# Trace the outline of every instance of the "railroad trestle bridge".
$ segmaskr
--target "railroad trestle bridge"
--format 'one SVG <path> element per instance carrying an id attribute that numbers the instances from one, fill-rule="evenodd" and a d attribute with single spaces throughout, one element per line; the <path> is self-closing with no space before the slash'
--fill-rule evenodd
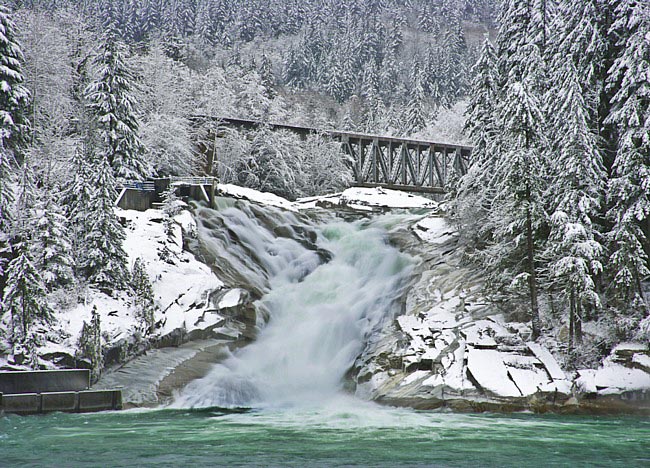
<path id="1" fill-rule="evenodd" d="M 465 175 L 470 163 L 472 148 L 468 146 L 413 139 L 341 131 L 323 130 L 307 127 L 242 119 L 196 115 L 191 118 L 197 125 L 209 121 L 217 124 L 217 128 L 232 127 L 250 129 L 266 126 L 272 129 L 291 131 L 300 135 L 319 134 L 341 142 L 343 151 L 354 160 L 352 168 L 356 184 L 360 186 L 389 188 L 409 191 L 435 193 L 444 193 L 452 179 Z"/>

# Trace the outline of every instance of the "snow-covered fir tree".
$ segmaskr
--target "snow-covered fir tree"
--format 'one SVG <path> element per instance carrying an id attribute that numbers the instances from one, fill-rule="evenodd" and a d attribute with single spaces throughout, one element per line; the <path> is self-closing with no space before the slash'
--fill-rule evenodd
<path id="1" fill-rule="evenodd" d="M 13 193 L 13 154 L 0 143 L 0 278 L 4 277 L 4 269 L 7 259 L 11 255 L 10 250 L 11 229 L 12 225 L 14 196 Z"/>
<path id="2" fill-rule="evenodd" d="M 0 158 L 0 278 L 2 278 L 6 261 L 10 256 L 10 241 L 13 236 L 12 227 L 14 197 L 13 192 L 13 181 L 15 176 L 16 156 L 21 156 L 22 149 L 26 146 L 29 130 L 29 122 L 27 117 L 30 95 L 24 84 L 25 79 L 22 70 L 23 54 L 16 38 L 17 32 L 11 13 L 7 6 L 0 5 Z"/>
<path id="3" fill-rule="evenodd" d="M 87 252 L 84 246 L 84 240 L 90 229 L 92 221 L 88 216 L 88 209 L 95 189 L 92 185 L 91 163 L 95 160 L 95 155 L 92 149 L 92 140 L 88 139 L 76 149 L 68 163 L 69 165 L 71 179 L 61 194 L 61 203 L 67 222 L 68 229 L 70 236 L 72 250 L 75 261 L 74 265 L 75 269 L 80 269 L 85 262 L 85 256 Z"/>
<path id="4" fill-rule="evenodd" d="M 459 184 L 458 194 L 454 203 L 455 219 L 461 226 L 459 232 L 474 244 L 484 243 L 486 219 L 490 214 L 491 205 L 494 198 L 495 183 L 492 179 L 497 160 L 493 155 L 498 153 L 497 142 L 499 114 L 497 108 L 499 103 L 496 68 L 496 54 L 492 44 L 487 37 L 484 42 L 480 57 L 473 69 L 474 77 L 471 84 L 470 101 L 467 109 L 465 130 L 474 145 L 472 155 L 473 161 L 467 175 L 462 178 Z"/>
<path id="5" fill-rule="evenodd" d="M 612 110 L 607 120 L 616 126 L 619 135 L 613 169 L 613 177 L 610 181 L 608 195 L 611 208 L 609 215 L 614 225 L 609 235 L 612 246 L 611 262 L 614 272 L 614 284 L 624 304 L 633 304 L 635 298 L 642 298 L 641 280 L 650 274 L 647 252 L 650 250 L 648 220 L 650 216 L 650 6 L 646 1 L 622 0 L 615 10 L 615 21 L 611 29 L 623 33 L 618 42 L 620 53 L 610 71 L 608 86 L 616 91 L 612 99 Z"/>
<path id="6" fill-rule="evenodd" d="M 146 336 L 154 332 L 155 320 L 154 316 L 155 308 L 153 289 L 143 261 L 139 256 L 134 263 L 131 275 L 132 279 L 132 286 L 135 296 L 136 316 Z"/>
<path id="7" fill-rule="evenodd" d="M 150 170 L 144 157 L 144 149 L 138 134 L 139 126 L 136 112 L 137 104 L 133 95 L 133 86 L 136 80 L 135 75 L 126 62 L 125 55 L 126 46 L 118 39 L 114 24 L 108 24 L 99 52 L 95 58 L 96 78 L 86 89 L 89 110 L 93 116 L 103 144 L 103 152 L 114 170 L 116 178 L 124 180 L 141 180 L 149 175 Z"/>
<path id="8" fill-rule="evenodd" d="M 5 151 L 15 151 L 23 147 L 27 141 L 29 132 L 28 109 L 30 98 L 30 94 L 24 85 L 25 79 L 22 70 L 22 65 L 24 58 L 19 44 L 16 39 L 17 31 L 10 11 L 7 6 L 0 5 L 0 83 L 3 83 L 0 87 L 0 143 Z"/>
<path id="9" fill-rule="evenodd" d="M 595 278 L 603 269 L 602 262 L 604 247 L 599 241 L 600 237 L 596 223 L 604 203 L 605 172 L 597 135 L 590 128 L 590 117 L 595 111 L 587 105 L 581 84 L 583 76 L 579 74 L 572 60 L 566 60 L 560 72 L 556 74 L 549 94 L 553 96 L 551 108 L 551 125 L 555 147 L 550 170 L 554 175 L 547 188 L 552 227 L 546 253 L 549 279 L 555 289 L 560 289 L 569 305 L 569 324 L 570 346 L 582 340 L 581 324 L 583 319 L 583 313 L 587 308 L 600 306 L 600 299 L 597 293 Z"/>
<path id="10" fill-rule="evenodd" d="M 90 324 L 84 321 L 77 345 L 81 356 L 85 358 L 90 362 L 91 370 L 91 380 L 96 381 L 99 377 L 103 367 L 103 353 L 101 327 L 101 320 L 98 312 L 96 306 L 92 307 Z"/>
<path id="11" fill-rule="evenodd" d="M 531 21 L 530 11 L 525 2 L 511 0 L 505 4 L 497 43 L 498 83 L 500 90 L 500 102 L 497 108 L 500 122 L 495 146 L 502 150 L 492 172 L 492 183 L 485 188 L 494 191 L 491 212 L 487 220 L 491 240 L 482 258 L 489 271 L 492 285 L 499 290 L 519 291 L 528 297 L 534 337 L 538 337 L 541 331 L 539 307 L 539 253 L 542 248 L 543 240 L 541 233 L 546 221 L 543 193 L 544 187 L 544 176 L 547 171 L 544 154 L 547 148 L 545 131 L 546 125 L 542 104 L 545 80 L 543 60 L 538 46 L 532 42 L 529 28 Z"/>
<path id="12" fill-rule="evenodd" d="M 429 119 L 426 113 L 426 98 L 423 85 L 423 74 L 418 63 L 416 64 L 412 73 L 412 88 L 409 94 L 409 100 L 404 110 L 403 125 L 401 133 L 407 137 L 423 129 L 426 125 Z"/>
<path id="13" fill-rule="evenodd" d="M 125 236 L 124 230 L 116 216 L 114 206 L 117 195 L 115 187 L 116 183 L 107 157 L 104 155 L 99 157 L 95 163 L 95 173 L 91 180 L 94 190 L 88 203 L 86 215 L 92 222 L 84 234 L 84 242 L 81 248 L 84 250 L 82 268 L 91 284 L 110 294 L 119 291 L 128 289 L 129 273 L 126 258 L 126 254 L 122 246 Z"/>
<path id="14" fill-rule="evenodd" d="M 35 262 L 48 290 L 52 291 L 58 287 L 71 284 L 74 280 L 74 262 L 72 246 L 68 233 L 68 221 L 65 216 L 57 198 L 52 192 L 44 195 L 45 200 L 39 203 L 37 214 L 35 240 L 39 254 Z"/>
<path id="15" fill-rule="evenodd" d="M 15 257 L 9 264 L 7 270 L 7 277 L 2 305 L 3 315 L 9 313 L 11 325 L 9 340 L 14 348 L 13 353 L 17 354 L 17 349 L 27 349 L 33 362 L 35 361 L 34 349 L 39 337 L 37 333 L 33 333 L 35 327 L 50 323 L 52 319 L 52 312 L 47 302 L 47 292 L 43 280 L 35 266 L 33 258 L 34 252 L 34 244 L 27 239 L 16 245 L 14 253 Z"/>

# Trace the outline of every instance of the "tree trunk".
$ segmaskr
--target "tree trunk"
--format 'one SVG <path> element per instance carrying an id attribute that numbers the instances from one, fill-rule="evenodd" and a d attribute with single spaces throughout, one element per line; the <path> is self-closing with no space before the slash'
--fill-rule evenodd
<path id="1" fill-rule="evenodd" d="M 574 345 L 575 327 L 575 292 L 572 288 L 570 295 L 570 300 L 569 323 L 569 355 L 573 352 Z"/>
<path id="2" fill-rule="evenodd" d="M 534 244 L 532 222 L 532 215 L 529 208 L 527 208 L 526 221 L 527 258 L 529 278 L 528 279 L 531 305 L 532 321 L 532 339 L 535 340 L 540 336 L 540 323 L 538 301 L 537 283 L 534 252 Z M 528 187 L 527 191 L 528 198 L 530 201 L 530 190 Z"/>
<path id="3" fill-rule="evenodd" d="M 575 340 L 577 344 L 582 344 L 582 306 L 580 300 L 576 300 L 576 304 L 575 325 L 574 327 L 575 331 Z"/>

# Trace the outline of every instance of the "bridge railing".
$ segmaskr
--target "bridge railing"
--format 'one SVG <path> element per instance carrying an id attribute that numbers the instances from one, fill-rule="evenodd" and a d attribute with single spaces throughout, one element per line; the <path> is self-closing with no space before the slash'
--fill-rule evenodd
<path id="1" fill-rule="evenodd" d="M 144 182 L 136 181 L 123 181 L 118 184 L 118 188 L 123 189 L 130 189 L 143 191 L 150 192 L 155 192 L 155 186 L 154 182 L 150 182 L 148 181 Z"/>
<path id="2" fill-rule="evenodd" d="M 212 185 L 215 181 L 215 177 L 170 177 L 170 184 L 172 185 L 176 184 L 199 185 Z"/>

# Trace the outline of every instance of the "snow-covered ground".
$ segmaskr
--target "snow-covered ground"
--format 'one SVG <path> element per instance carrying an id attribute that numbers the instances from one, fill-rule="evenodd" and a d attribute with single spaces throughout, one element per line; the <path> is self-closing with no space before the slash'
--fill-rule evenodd
<path id="1" fill-rule="evenodd" d="M 230 184 L 218 184 L 217 189 L 218 193 L 227 196 L 239 199 L 243 199 L 263 205 L 272 206 L 292 211 L 298 210 L 295 204 L 281 197 L 271 193 L 266 192 L 262 192 L 252 189 Z"/>

